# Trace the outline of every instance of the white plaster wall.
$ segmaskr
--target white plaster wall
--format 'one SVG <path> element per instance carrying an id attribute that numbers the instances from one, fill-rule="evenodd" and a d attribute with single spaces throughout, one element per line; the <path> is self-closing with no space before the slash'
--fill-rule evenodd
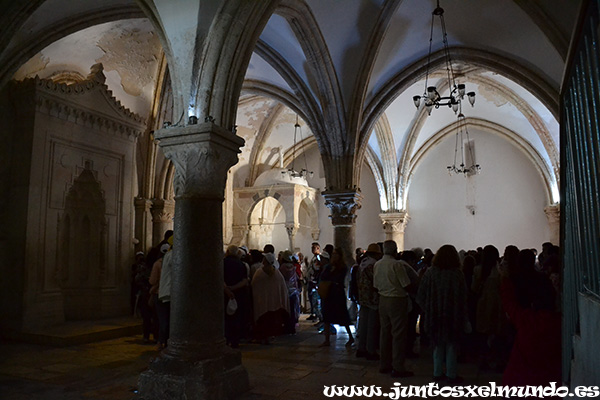
<path id="1" fill-rule="evenodd" d="M 506 245 L 513 244 L 521 248 L 541 248 L 541 244 L 550 237 L 549 225 L 543 210 L 547 202 L 542 179 L 531 161 L 519 150 L 501 137 L 489 133 L 475 131 L 470 133 L 475 142 L 477 162 L 482 166 L 482 174 L 467 178 L 460 176 L 449 176 L 445 168 L 453 161 L 455 135 L 447 136 L 425 156 L 414 172 L 409 189 L 407 209 L 411 218 L 406 229 L 405 247 L 430 247 L 434 252 L 442 245 L 448 243 L 455 245 L 459 249 L 470 249 L 492 243 L 502 252 Z M 470 215 L 467 205 L 475 205 L 475 215 Z"/>
<path id="2" fill-rule="evenodd" d="M 370 243 L 382 241 L 385 239 L 381 221 L 378 214 L 381 213 L 379 195 L 373 174 L 367 165 L 363 162 L 360 184 L 361 193 L 363 197 L 362 206 L 357 212 L 356 229 L 356 236 L 355 247 L 361 247 L 366 249 Z"/>

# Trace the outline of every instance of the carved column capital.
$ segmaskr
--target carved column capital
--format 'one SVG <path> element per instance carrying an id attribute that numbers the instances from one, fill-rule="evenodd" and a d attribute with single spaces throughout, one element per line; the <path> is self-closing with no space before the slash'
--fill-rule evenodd
<path id="1" fill-rule="evenodd" d="M 200 124 L 182 127 L 167 128 L 156 131 L 155 136 L 164 152 L 166 158 L 172 161 L 175 166 L 174 187 L 176 197 L 192 197 L 196 196 L 223 199 L 227 172 L 238 160 L 237 155 L 240 151 L 240 147 L 244 145 L 244 140 L 227 130 L 210 122 Z"/>
<path id="2" fill-rule="evenodd" d="M 151 211 L 154 222 L 160 222 L 164 223 L 173 221 L 175 210 L 175 202 L 172 200 L 154 199 L 153 204 Z"/>
<path id="3" fill-rule="evenodd" d="M 406 211 L 402 211 L 398 212 L 389 212 L 378 214 L 381 220 L 383 225 L 383 229 L 386 234 L 391 234 L 397 232 L 404 232 L 405 229 L 410 219 L 410 217 Z"/>
<path id="4" fill-rule="evenodd" d="M 321 230 L 317 228 L 311 230 L 311 236 L 314 241 L 320 240 L 319 239 Z"/>
<path id="5" fill-rule="evenodd" d="M 331 191 L 323 192 L 322 194 L 325 199 L 325 204 L 331 211 L 330 217 L 334 226 L 354 226 L 356 218 L 356 211 L 361 208 L 362 197 L 358 191 L 352 190 L 353 191 L 335 192 Z"/>
<path id="6" fill-rule="evenodd" d="M 544 208 L 544 211 L 548 219 L 549 223 L 559 223 L 560 221 L 560 204 L 553 204 L 555 205 L 551 205 Z"/>
<path id="7" fill-rule="evenodd" d="M 298 231 L 299 227 L 299 225 L 294 223 L 285 223 L 285 228 L 289 237 L 294 237 Z"/>
<path id="8" fill-rule="evenodd" d="M 146 212 L 150 211 L 151 208 L 153 203 L 152 200 L 140 197 L 136 197 L 135 199 L 134 197 L 134 206 L 137 211 L 141 211 Z"/>

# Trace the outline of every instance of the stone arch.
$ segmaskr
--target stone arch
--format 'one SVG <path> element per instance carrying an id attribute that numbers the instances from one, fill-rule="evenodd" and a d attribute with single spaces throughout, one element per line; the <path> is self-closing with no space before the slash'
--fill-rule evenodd
<path id="1" fill-rule="evenodd" d="M 313 240 L 318 240 L 320 233 L 318 218 L 318 208 L 317 204 L 315 200 L 307 196 L 298 204 L 297 219 L 299 225 L 299 229 L 304 228 L 310 229 L 310 233 Z M 309 224 L 307 225 L 302 224 L 301 211 L 304 207 L 309 219 Z"/>
<path id="2" fill-rule="evenodd" d="M 476 70 L 465 74 L 470 80 L 482 86 L 489 87 L 514 106 L 529 122 L 539 137 L 542 142 L 550 160 L 552 169 L 552 181 L 559 182 L 559 162 L 560 162 L 557 145 L 552 138 L 542 119 L 528 103 L 507 87 L 494 80 L 478 75 Z M 398 196 L 405 207 L 403 191 L 407 184 L 410 175 L 411 159 L 416 141 L 428 117 L 425 109 L 421 107 L 409 130 L 409 132 L 402 147 L 402 155 L 398 167 L 398 189 L 399 191 Z"/>
<path id="3" fill-rule="evenodd" d="M 10 80 L 19 67 L 36 54 L 52 43 L 78 31 L 100 24 L 120 20 L 147 17 L 138 5 L 114 5 L 109 7 L 84 11 L 75 18 L 71 18 L 67 21 L 61 20 L 47 27 L 34 38 L 27 40 L 24 45 L 16 47 L 11 54 L 2 59 L 10 61 L 0 64 L 0 87 Z M 19 15 L 21 23 L 25 22 L 26 18 L 32 15 L 35 11 L 44 1 L 36 0 L 29 5 L 25 15 Z M 20 26 L 16 25 L 12 27 L 14 33 Z"/>
<path id="4" fill-rule="evenodd" d="M 317 145 L 316 139 L 313 135 L 305 138 L 301 141 L 297 142 L 295 150 L 296 159 L 300 158 L 303 154 L 311 149 Z M 283 162 L 284 166 L 286 165 L 290 165 L 294 159 L 294 148 L 292 145 L 283 155 Z"/>
<path id="5" fill-rule="evenodd" d="M 451 60 L 497 73 L 519 84 L 535 96 L 554 116 L 558 120 L 559 109 L 558 104 L 558 93 L 555 88 L 540 76 L 518 61 L 506 56 L 477 49 L 458 47 L 449 48 Z M 367 144 L 369 136 L 376 122 L 397 97 L 408 88 L 425 76 L 425 69 L 427 65 L 426 59 L 420 59 L 403 70 L 393 78 L 377 92 L 366 106 L 363 113 L 364 116 L 358 139 L 357 150 L 359 154 L 358 160 L 362 160 Z M 439 51 L 431 55 L 431 66 L 434 71 L 442 68 L 445 59 L 443 52 Z"/>
<path id="6" fill-rule="evenodd" d="M 257 164 L 265 144 L 272 131 L 274 124 L 285 108 L 280 104 L 275 104 L 269 111 L 267 116 L 261 125 L 253 147 L 251 151 L 249 162 L 250 169 L 246 184 L 246 186 L 253 186 L 255 181 L 259 174 L 259 169 Z"/>
<path id="7" fill-rule="evenodd" d="M 252 206 L 248 212 L 247 219 L 249 229 L 247 243 L 250 248 L 261 248 L 267 243 L 273 243 L 273 232 L 276 228 L 276 221 L 281 220 L 280 216 L 283 211 L 283 224 L 287 219 L 287 211 L 284 206 L 279 200 L 276 192 L 274 195 L 265 196 L 256 201 Z M 265 243 L 260 242 L 261 238 L 266 239 Z M 285 229 L 284 224 L 281 228 Z"/>
<path id="8" fill-rule="evenodd" d="M 347 122 L 344 103 L 340 85 L 328 48 L 313 14 L 305 2 L 296 0 L 284 0 L 276 12 L 287 20 L 305 54 L 308 66 L 314 74 L 315 83 L 318 91 L 317 98 L 322 99 L 320 103 L 321 111 L 317 114 L 322 121 L 324 129 L 312 131 L 319 141 L 326 177 L 328 190 L 350 189 L 353 185 L 354 173 L 354 162 L 353 151 L 355 144 L 355 135 L 347 135 Z"/>
<path id="9" fill-rule="evenodd" d="M 526 141 L 521 136 L 505 127 L 489 121 L 471 118 L 466 118 L 465 123 L 472 127 L 500 136 L 507 140 L 518 149 L 525 154 L 527 158 L 531 161 L 544 184 L 547 206 L 558 202 L 553 196 L 552 187 L 557 184 L 549 167 L 544 161 L 541 155 Z M 410 189 L 410 183 L 413 173 L 429 151 L 438 144 L 446 137 L 452 134 L 456 133 L 456 123 L 453 123 L 440 130 L 422 145 L 411 159 L 409 167 L 407 169 L 409 174 L 406 185 L 406 189 L 404 193 L 403 203 L 406 204 L 406 200 Z"/>
<path id="10" fill-rule="evenodd" d="M 309 197 L 306 197 L 302 199 L 302 200 L 299 204 L 298 208 L 302 207 L 306 207 L 307 210 L 310 218 L 311 223 L 311 227 L 318 227 L 318 208 L 317 204 L 314 200 Z"/>
<path id="11" fill-rule="evenodd" d="M 155 179 L 154 192 L 154 198 L 159 199 L 166 199 L 166 194 L 168 190 L 168 186 L 173 184 L 174 165 L 170 160 L 164 159 L 160 170 Z"/>
<path id="12" fill-rule="evenodd" d="M 202 117 L 211 117 L 219 118 L 216 123 L 227 129 L 233 129 L 235 124 L 237 105 L 248 64 L 261 32 L 278 4 L 277 0 L 254 2 L 248 2 L 238 0 L 225 2 L 213 20 L 203 53 L 203 60 L 219 60 L 213 63 L 201 65 L 201 74 L 199 78 L 198 90 L 195 103 Z"/>
<path id="13" fill-rule="evenodd" d="M 381 164 L 384 187 L 385 187 L 387 203 L 385 208 L 382 208 L 382 211 L 396 211 L 400 209 L 398 203 L 397 197 L 398 193 L 398 180 L 397 161 L 396 150 L 390 125 L 387 118 L 384 113 L 375 125 L 374 131 L 376 135 L 380 150 L 382 160 Z"/>
<path id="14" fill-rule="evenodd" d="M 367 164 L 371 170 L 375 180 L 379 196 L 381 209 L 384 211 L 389 204 L 389 202 L 387 195 L 387 183 L 384 178 L 383 171 L 383 167 L 379 159 L 370 146 L 369 145 L 365 154 L 364 159 Z"/>
<path id="15" fill-rule="evenodd" d="M 284 247 L 294 249 L 294 237 L 300 227 L 299 217 L 301 208 L 304 207 L 309 215 L 311 235 L 318 237 L 318 210 L 317 203 L 318 191 L 310 187 L 297 184 L 290 183 L 288 184 L 275 184 L 268 186 L 258 186 L 233 189 L 233 237 L 230 243 L 239 245 L 241 244 L 256 245 L 256 235 L 252 232 L 258 224 L 258 220 L 252 219 L 252 215 L 259 203 L 266 198 L 271 197 L 281 204 L 285 217 L 282 222 L 285 226 L 289 244 Z"/>

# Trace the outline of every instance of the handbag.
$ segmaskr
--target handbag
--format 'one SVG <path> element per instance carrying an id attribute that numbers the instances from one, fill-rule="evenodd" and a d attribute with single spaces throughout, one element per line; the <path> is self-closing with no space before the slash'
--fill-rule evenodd
<path id="1" fill-rule="evenodd" d="M 231 316 L 232 315 L 237 311 L 238 306 L 237 302 L 235 298 L 231 298 L 233 299 L 229 299 L 226 309 L 226 313 Z"/>
<path id="2" fill-rule="evenodd" d="M 317 291 L 318 293 L 321 298 L 327 298 L 331 289 L 332 281 L 322 281 L 318 283 Z"/>

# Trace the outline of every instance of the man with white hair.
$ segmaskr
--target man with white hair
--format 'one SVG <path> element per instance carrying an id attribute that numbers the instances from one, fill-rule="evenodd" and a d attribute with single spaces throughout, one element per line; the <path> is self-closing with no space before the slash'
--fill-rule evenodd
<path id="1" fill-rule="evenodd" d="M 413 372 L 406 370 L 404 366 L 408 319 L 408 307 L 409 301 L 406 289 L 411 282 L 405 268 L 404 261 L 396 260 L 397 246 L 393 240 L 388 240 L 383 243 L 383 258 L 375 263 L 374 268 L 373 285 L 379 292 L 380 334 L 380 373 L 390 373 L 393 378 L 414 376 Z"/>

